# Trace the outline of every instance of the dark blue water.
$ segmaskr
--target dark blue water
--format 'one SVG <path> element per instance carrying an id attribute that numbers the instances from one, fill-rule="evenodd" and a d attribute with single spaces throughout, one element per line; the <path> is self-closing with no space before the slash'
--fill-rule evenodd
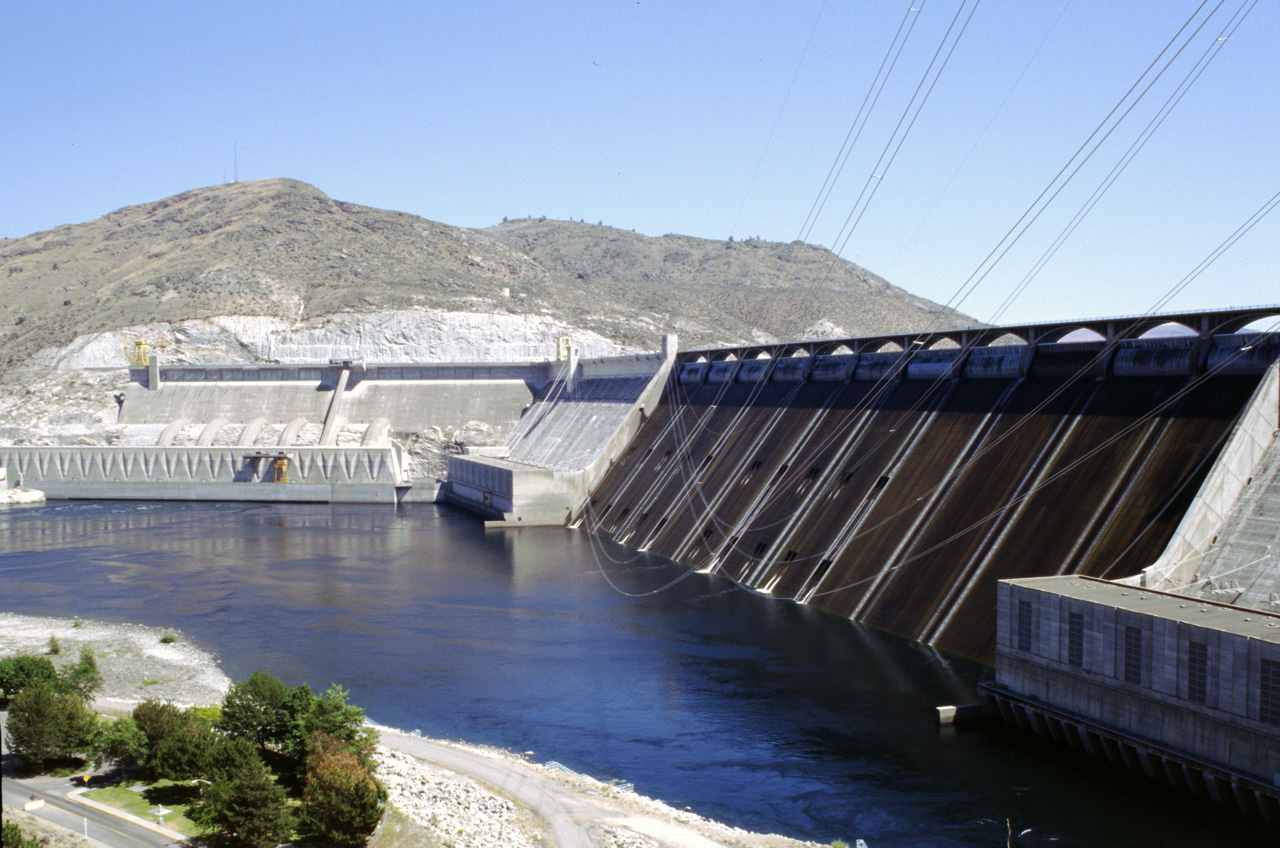
<path id="1" fill-rule="evenodd" d="M 865 839 L 869 846 L 1004 846 L 1008 819 L 1023 846 L 1179 846 L 1276 844 L 1274 834 L 1121 771 L 993 724 L 939 730 L 932 719 L 935 705 L 973 702 L 982 667 L 800 606 L 743 591 L 727 581 L 554 527 L 487 534 L 475 519 L 446 507 L 402 507 L 78 502 L 0 511 L 0 609 L 27 614 L 72 616 L 176 628 L 216 654 L 233 680 L 262 669 L 321 691 L 336 681 L 379 723 L 525 751 L 599 777 L 632 780 L 639 791 L 740 826 L 824 841 Z"/>

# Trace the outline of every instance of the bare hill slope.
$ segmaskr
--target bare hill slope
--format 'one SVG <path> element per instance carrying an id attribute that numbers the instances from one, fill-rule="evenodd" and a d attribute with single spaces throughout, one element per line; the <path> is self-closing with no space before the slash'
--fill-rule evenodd
<path id="1" fill-rule="evenodd" d="M 663 332 L 679 332 L 683 347 L 805 334 L 848 335 L 975 323 L 906 292 L 820 248 L 802 244 L 714 241 L 678 236 L 651 238 L 598 225 L 540 220 L 513 221 L 482 231 L 454 227 L 407 214 L 335 201 L 313 186 L 293 180 L 276 179 L 201 188 L 152 203 L 126 207 L 94 220 L 0 242 L 0 363 L 15 365 L 46 349 L 98 332 L 158 322 L 172 323 L 230 315 L 267 316 L 300 325 L 336 313 L 413 309 L 550 316 L 571 327 L 592 330 L 621 344 L 653 348 Z"/>
<path id="2" fill-rule="evenodd" d="M 535 260 L 561 287 L 582 287 L 594 295 L 626 303 L 634 312 L 681 334 L 683 347 L 749 340 L 808 337 L 846 337 L 976 325 L 973 319 L 916 296 L 824 248 L 799 242 L 779 243 L 759 240 L 719 241 L 676 235 L 655 238 L 599 225 L 537 219 L 509 221 L 483 231 Z"/>

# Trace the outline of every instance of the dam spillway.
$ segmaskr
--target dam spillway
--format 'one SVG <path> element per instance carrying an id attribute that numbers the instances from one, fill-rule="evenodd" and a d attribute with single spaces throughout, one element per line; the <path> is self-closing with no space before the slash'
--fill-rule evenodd
<path id="1" fill-rule="evenodd" d="M 1112 579 L 1134 575 L 1164 552 L 1277 349 L 1252 346 L 1248 336 L 1219 337 L 1049 344 L 907 352 L 716 359 L 685 353 L 658 407 L 580 512 L 575 524 L 610 539 L 788 598 L 989 662 L 994 652 L 997 580 L 1072 573 Z"/>

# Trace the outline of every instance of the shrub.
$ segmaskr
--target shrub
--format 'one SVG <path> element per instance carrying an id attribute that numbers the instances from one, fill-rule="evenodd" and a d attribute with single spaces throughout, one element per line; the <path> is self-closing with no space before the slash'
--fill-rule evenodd
<path id="1" fill-rule="evenodd" d="M 2 840 L 3 848 L 43 848 L 42 844 L 34 838 L 27 837 L 25 833 L 12 821 L 3 821 Z"/>
<path id="2" fill-rule="evenodd" d="M 209 706 L 193 706 L 187 708 L 186 714 L 195 722 L 211 728 L 215 726 L 221 717 L 221 708 L 215 705 Z"/>
<path id="3" fill-rule="evenodd" d="M 55 635 L 51 635 L 47 647 L 47 653 L 51 655 L 61 655 L 61 646 Z"/>
<path id="4" fill-rule="evenodd" d="M 160 637 L 160 642 L 164 644 L 171 644 L 177 642 L 177 636 L 171 633 L 166 633 Z"/>

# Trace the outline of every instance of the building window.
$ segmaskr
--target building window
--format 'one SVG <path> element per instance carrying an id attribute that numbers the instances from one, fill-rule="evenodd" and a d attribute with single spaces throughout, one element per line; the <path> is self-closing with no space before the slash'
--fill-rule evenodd
<path id="1" fill-rule="evenodd" d="M 1084 614 L 1075 612 L 1068 612 L 1068 665 L 1078 668 L 1083 668 L 1084 662 Z"/>
<path id="2" fill-rule="evenodd" d="M 1028 652 L 1033 651 L 1033 604 L 1029 601 L 1019 599 L 1018 604 L 1017 637 L 1017 646 L 1019 651 Z"/>
<path id="3" fill-rule="evenodd" d="M 1124 638 L 1124 679 L 1126 683 L 1142 684 L 1143 644 L 1143 635 L 1140 627 L 1126 626 Z"/>
<path id="4" fill-rule="evenodd" d="M 1260 701 L 1259 719 L 1264 723 L 1274 725 L 1280 725 L 1280 661 L 1263 659 L 1261 662 Z"/>
<path id="5" fill-rule="evenodd" d="M 1203 704 L 1207 703 L 1208 685 L 1208 647 L 1206 643 L 1193 641 L 1189 643 L 1188 656 L 1187 699 L 1196 703 Z"/>

